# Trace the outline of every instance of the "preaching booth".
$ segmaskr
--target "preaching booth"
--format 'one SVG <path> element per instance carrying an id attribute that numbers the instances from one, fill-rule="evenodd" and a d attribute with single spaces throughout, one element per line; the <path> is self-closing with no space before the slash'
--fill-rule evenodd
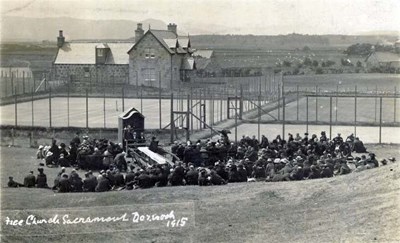
<path id="1" fill-rule="evenodd" d="M 144 121 L 145 117 L 137 110 L 134 108 L 132 108 L 127 111 L 119 115 L 118 120 L 118 142 L 123 144 L 124 148 L 131 144 L 135 144 L 140 145 L 146 143 L 143 135 L 144 131 Z"/>

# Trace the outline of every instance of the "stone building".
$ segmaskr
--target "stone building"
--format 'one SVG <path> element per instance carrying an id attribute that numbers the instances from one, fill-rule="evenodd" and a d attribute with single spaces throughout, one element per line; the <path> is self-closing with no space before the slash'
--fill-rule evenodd
<path id="1" fill-rule="evenodd" d="M 135 80 L 137 85 L 168 88 L 173 88 L 178 86 L 180 82 L 190 82 L 191 73 L 195 68 L 194 58 L 192 56 L 193 51 L 191 47 L 190 38 L 188 37 L 179 36 L 177 32 L 177 24 L 169 24 L 167 30 L 157 30 L 149 29 L 145 34 L 140 23 L 138 24 L 135 39 L 135 44 L 128 50 L 129 58 L 129 80 Z"/>
<path id="2" fill-rule="evenodd" d="M 144 31 L 141 23 L 139 23 L 135 32 L 135 41 L 129 42 L 67 42 L 61 30 L 57 39 L 57 44 L 59 48 L 52 69 L 52 79 L 57 80 L 69 81 L 73 83 L 100 84 L 127 84 L 139 86 L 171 88 L 178 86 L 180 82 L 190 82 L 193 72 L 196 67 L 194 59 L 192 56 L 193 51 L 191 47 L 190 38 L 187 36 L 178 36 L 176 24 L 169 24 L 166 30 L 155 30 L 151 29 Z"/>
<path id="3" fill-rule="evenodd" d="M 57 44 L 59 48 L 52 68 L 52 79 L 54 80 L 69 81 L 73 83 L 103 84 L 116 84 L 129 83 L 128 66 L 129 62 L 129 58 L 126 52 L 134 44 L 127 42 L 66 42 L 62 30 L 59 33 Z"/>

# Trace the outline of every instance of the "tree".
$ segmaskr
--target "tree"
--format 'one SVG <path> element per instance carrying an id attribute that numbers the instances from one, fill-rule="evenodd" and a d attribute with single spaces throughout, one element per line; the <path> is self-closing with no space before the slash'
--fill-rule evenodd
<path id="1" fill-rule="evenodd" d="M 314 67 L 318 67 L 319 64 L 317 60 L 313 60 L 312 63 L 312 64 Z"/>
<path id="2" fill-rule="evenodd" d="M 308 57 L 306 57 L 303 62 L 304 65 L 307 66 L 308 66 L 312 65 L 312 60 Z"/>
<path id="3" fill-rule="evenodd" d="M 308 52 L 311 51 L 310 47 L 306 46 L 304 46 L 303 49 L 304 52 Z"/>

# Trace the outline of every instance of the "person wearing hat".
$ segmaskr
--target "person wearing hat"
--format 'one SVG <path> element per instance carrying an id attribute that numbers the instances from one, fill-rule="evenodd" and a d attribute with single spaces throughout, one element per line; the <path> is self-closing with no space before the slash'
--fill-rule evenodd
<path id="1" fill-rule="evenodd" d="M 37 175 L 36 182 L 37 188 L 49 188 L 47 182 L 47 178 L 45 173 L 44 175 L 44 169 L 42 168 L 38 168 L 38 170 L 39 174 Z"/>
<path id="2" fill-rule="evenodd" d="M 353 151 L 357 153 L 366 153 L 367 151 L 367 150 L 362 141 L 357 137 L 354 140 L 353 147 L 352 151 Z"/>
<path id="3" fill-rule="evenodd" d="M 367 160 L 367 167 L 373 168 L 378 167 L 379 167 L 379 163 L 377 159 L 376 158 L 374 153 L 369 153 L 369 158 Z"/>
<path id="4" fill-rule="evenodd" d="M 186 185 L 198 185 L 198 180 L 199 174 L 197 170 L 196 170 L 192 164 L 191 166 L 190 164 L 189 169 L 186 173 L 185 177 L 186 183 Z"/>
<path id="5" fill-rule="evenodd" d="M 60 156 L 60 149 L 58 145 L 56 144 L 57 140 L 53 139 L 52 142 L 51 148 L 49 149 L 50 153 L 51 151 L 52 153 L 54 164 L 58 164 L 58 160 Z"/>
<path id="6" fill-rule="evenodd" d="M 310 167 L 310 171 L 308 177 L 306 178 L 311 179 L 315 179 L 320 178 L 321 171 L 320 173 L 320 171 L 316 165 L 311 165 Z"/>
<path id="7" fill-rule="evenodd" d="M 151 141 L 149 145 L 149 150 L 150 150 L 155 153 L 159 152 L 158 151 L 158 147 L 159 141 L 157 141 L 155 136 L 154 135 L 151 139 Z"/>
<path id="8" fill-rule="evenodd" d="M 233 183 L 240 182 L 240 178 L 237 168 L 238 167 L 234 164 L 232 164 L 229 169 L 229 173 L 228 180 L 229 183 Z"/>
<path id="9" fill-rule="evenodd" d="M 220 176 L 219 176 L 215 170 L 211 170 L 210 177 L 210 183 L 213 185 L 223 185 L 228 183 Z"/>
<path id="10" fill-rule="evenodd" d="M 71 192 L 82 192 L 82 190 L 83 184 L 82 179 L 76 171 L 77 170 L 73 169 L 70 174 L 69 178 L 71 187 Z"/>
<path id="11" fill-rule="evenodd" d="M 351 173 L 351 170 L 347 164 L 347 161 L 343 159 L 341 159 L 340 162 L 339 175 L 343 175 Z"/>
<path id="12" fill-rule="evenodd" d="M 198 185 L 201 186 L 206 186 L 210 185 L 207 172 L 205 168 L 199 168 Z"/>
<path id="13" fill-rule="evenodd" d="M 40 145 L 36 153 L 37 160 L 38 159 L 44 159 L 43 152 L 44 146 L 42 145 Z"/>
<path id="14" fill-rule="evenodd" d="M 95 189 L 97 185 L 97 181 L 96 181 L 92 178 L 97 178 L 95 177 L 90 177 L 90 173 L 88 172 L 86 173 L 85 174 L 85 179 L 83 181 L 83 192 L 95 192 Z"/>
<path id="15" fill-rule="evenodd" d="M 322 166 L 321 175 L 320 173 L 320 178 L 326 178 L 333 177 L 333 171 L 329 166 L 328 164 L 323 164 Z"/>
<path id="16" fill-rule="evenodd" d="M 66 193 L 71 191 L 71 184 L 67 174 L 63 173 L 59 182 L 58 188 L 58 192 L 62 193 Z"/>
<path id="17" fill-rule="evenodd" d="M 242 162 L 241 161 L 237 167 L 238 168 L 237 170 L 238 172 L 239 182 L 247 182 L 247 172 Z"/>
<path id="18" fill-rule="evenodd" d="M 24 187 L 24 185 L 15 181 L 14 181 L 12 176 L 10 176 L 9 179 L 8 184 L 7 182 L 8 187 L 16 188 L 19 187 Z"/>
<path id="19" fill-rule="evenodd" d="M 142 170 L 144 171 L 140 171 L 140 174 L 137 178 L 137 183 L 139 188 L 144 189 L 150 188 L 154 186 L 155 184 L 152 180 L 150 176 L 149 177 L 149 173 L 150 172 Z"/>
<path id="20" fill-rule="evenodd" d="M 127 169 L 127 163 L 125 158 L 126 154 L 126 152 L 122 151 L 122 152 L 117 154 L 114 159 L 114 163 L 117 168 L 121 171 L 126 171 Z"/>
<path id="21" fill-rule="evenodd" d="M 33 173 L 33 171 L 29 171 L 31 172 L 26 176 L 25 175 L 24 182 L 24 186 L 27 187 L 35 187 L 36 181 L 36 179 Z"/>
<path id="22" fill-rule="evenodd" d="M 268 178 L 272 178 L 274 176 L 275 172 L 275 167 L 272 159 L 270 158 L 267 159 L 267 164 L 265 169 L 266 173 L 266 177 Z"/>
<path id="23" fill-rule="evenodd" d="M 64 153 L 60 153 L 60 157 L 58 161 L 58 165 L 64 167 L 69 167 L 70 165 L 70 161 L 65 157 Z"/>
<path id="24" fill-rule="evenodd" d="M 322 143 L 323 142 L 327 142 L 328 140 L 327 135 L 326 137 L 326 132 L 324 131 L 322 131 L 321 134 L 319 141 Z"/>
<path id="25" fill-rule="evenodd" d="M 341 133 L 336 134 L 338 135 L 333 139 L 334 144 L 337 145 L 341 145 L 343 142 L 343 138 L 341 137 Z"/>
<path id="26" fill-rule="evenodd" d="M 104 172 L 99 178 L 97 182 L 97 184 L 95 190 L 97 192 L 102 192 L 109 191 L 112 187 L 110 183 L 109 179 L 106 178 L 106 174 Z"/>

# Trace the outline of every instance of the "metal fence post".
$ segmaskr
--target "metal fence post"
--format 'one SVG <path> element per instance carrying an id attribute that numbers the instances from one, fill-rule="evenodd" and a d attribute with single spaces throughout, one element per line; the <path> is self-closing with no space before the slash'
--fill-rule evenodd
<path id="1" fill-rule="evenodd" d="M 103 118 L 104 128 L 106 128 L 106 89 L 104 86 L 103 101 Z"/>
<path id="2" fill-rule="evenodd" d="M 174 112 L 173 114 L 174 107 L 174 96 L 172 91 L 171 90 L 170 107 L 170 126 L 171 130 L 170 131 L 170 139 L 171 145 L 174 141 L 174 132 L 175 128 L 174 119 Z"/>
<path id="3" fill-rule="evenodd" d="M 331 141 L 332 138 L 332 96 L 330 96 L 330 113 L 329 128 L 329 137 Z"/>
<path id="4" fill-rule="evenodd" d="M 52 101 L 51 103 L 52 94 L 51 87 L 49 87 L 49 127 L 52 127 Z"/>
<path id="5" fill-rule="evenodd" d="M 70 83 L 68 83 L 67 88 L 67 125 L 69 128 L 70 124 Z"/>
<path id="6" fill-rule="evenodd" d="M 308 134 L 309 128 L 309 97 L 307 94 L 306 99 L 306 131 Z"/>
<path id="7" fill-rule="evenodd" d="M 299 85 L 297 85 L 296 88 L 297 101 L 297 105 L 296 110 L 297 111 L 296 114 L 297 114 L 296 117 L 297 122 L 299 119 Z"/>
<path id="8" fill-rule="evenodd" d="M 32 122 L 31 120 L 32 126 L 33 128 L 34 124 L 34 87 L 32 88 L 31 99 L 31 114 Z"/>
<path id="9" fill-rule="evenodd" d="M 89 126 L 89 122 L 88 109 L 89 111 L 88 104 L 88 89 L 86 89 L 86 128 L 90 127 Z"/>
<path id="10" fill-rule="evenodd" d="M 381 144 L 382 130 L 382 95 L 380 98 L 380 109 L 379 124 L 379 144 Z"/>
<path id="11" fill-rule="evenodd" d="M 125 108 L 125 96 L 124 91 L 124 87 L 123 85 L 121 93 L 122 99 L 122 112 L 124 112 Z"/>
<path id="12" fill-rule="evenodd" d="M 315 90 L 315 102 L 316 106 L 314 107 L 316 108 L 315 111 L 315 120 L 317 125 L 318 121 L 318 85 L 316 85 Z"/>
<path id="13" fill-rule="evenodd" d="M 161 131 L 162 127 L 162 113 L 161 109 L 162 111 L 161 104 L 162 106 L 161 95 L 161 72 L 159 72 L 159 126 Z"/>
<path id="14" fill-rule="evenodd" d="M 397 97 L 396 99 L 397 91 L 397 86 L 395 86 L 394 89 L 394 123 L 396 123 L 396 117 L 397 103 L 396 105 L 397 101 Z"/>
<path id="15" fill-rule="evenodd" d="M 355 104 L 354 113 L 354 135 L 357 136 L 356 133 L 357 135 L 357 85 L 355 85 L 355 90 L 354 97 L 355 101 L 354 99 Z"/>
<path id="16" fill-rule="evenodd" d="M 336 93 L 336 97 L 335 108 L 336 106 L 335 113 L 335 124 L 337 124 L 338 114 L 338 99 L 339 91 L 339 87 L 337 84 Z"/>
<path id="17" fill-rule="evenodd" d="M 18 104 L 17 95 L 17 88 L 15 87 L 14 101 L 15 105 L 15 127 L 17 127 L 18 119 L 18 111 L 17 102 Z"/>

